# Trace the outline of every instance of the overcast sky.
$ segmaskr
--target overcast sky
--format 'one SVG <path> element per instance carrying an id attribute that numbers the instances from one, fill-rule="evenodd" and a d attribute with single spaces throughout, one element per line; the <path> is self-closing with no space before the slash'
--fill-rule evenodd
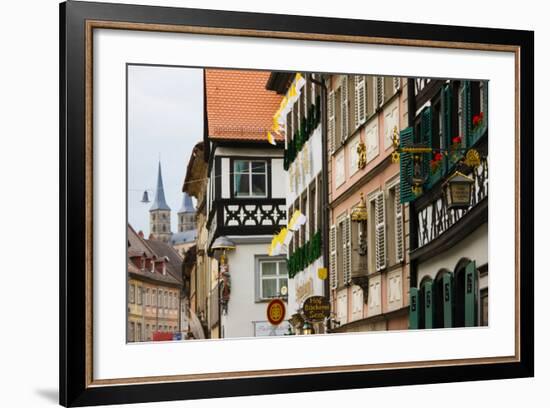
<path id="1" fill-rule="evenodd" d="M 149 234 L 149 209 L 154 199 L 159 157 L 161 161 L 166 201 L 172 211 L 172 232 L 177 232 L 177 214 L 182 202 L 182 188 L 188 161 L 194 145 L 202 139 L 203 123 L 203 76 L 202 69 L 171 67 L 137 66 L 128 66 L 128 221 L 136 231 L 142 230 L 147 238 Z M 142 195 L 145 189 L 149 190 L 150 204 L 141 203 Z"/>

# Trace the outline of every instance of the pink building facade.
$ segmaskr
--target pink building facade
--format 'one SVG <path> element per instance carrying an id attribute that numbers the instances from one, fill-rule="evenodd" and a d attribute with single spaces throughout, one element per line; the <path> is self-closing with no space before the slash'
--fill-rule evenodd
<path id="1" fill-rule="evenodd" d="M 409 280 L 408 237 L 408 206 L 400 203 L 400 183 L 399 164 L 392 161 L 393 139 L 408 123 L 407 81 L 403 78 L 356 75 L 332 75 L 329 83 L 328 102 L 328 153 L 330 220 L 329 245 L 329 262 L 330 296 L 333 313 L 331 332 L 344 332 L 408 329 Z M 359 222 L 353 214 L 360 206 L 367 219 Z"/>

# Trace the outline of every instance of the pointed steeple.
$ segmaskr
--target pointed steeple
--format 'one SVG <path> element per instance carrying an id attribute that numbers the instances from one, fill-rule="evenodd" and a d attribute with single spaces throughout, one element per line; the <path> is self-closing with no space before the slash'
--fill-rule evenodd
<path id="1" fill-rule="evenodd" d="M 195 211 L 191 197 L 185 192 L 183 192 L 183 196 L 182 205 L 178 213 L 194 213 Z"/>
<path id="2" fill-rule="evenodd" d="M 157 183 L 154 201 L 149 211 L 160 210 L 170 210 L 170 208 L 167 204 L 165 198 L 164 191 L 160 161 L 159 160 L 158 170 Z"/>

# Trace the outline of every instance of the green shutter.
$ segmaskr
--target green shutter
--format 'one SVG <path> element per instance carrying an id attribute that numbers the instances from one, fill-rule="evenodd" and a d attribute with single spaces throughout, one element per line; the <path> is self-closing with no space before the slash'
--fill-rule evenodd
<path id="1" fill-rule="evenodd" d="M 472 143 L 472 136 L 471 132 L 472 128 L 472 118 L 471 95 L 471 81 L 465 81 L 463 88 L 463 106 L 465 118 L 464 123 L 464 134 L 466 142 L 466 146 L 469 147 Z"/>
<path id="2" fill-rule="evenodd" d="M 451 141 L 453 136 L 452 133 L 452 91 L 451 87 L 448 83 L 442 90 L 441 99 L 442 103 L 443 119 L 443 133 L 445 144 L 444 148 L 449 148 L 451 145 Z"/>
<path id="3" fill-rule="evenodd" d="M 429 281 L 424 284 L 424 299 L 425 321 L 425 329 L 429 329 L 434 327 L 434 310 L 435 310 L 433 302 L 433 281 Z"/>
<path id="4" fill-rule="evenodd" d="M 410 288 L 410 293 L 409 298 L 410 296 L 409 317 L 409 329 L 419 329 L 419 306 L 418 289 L 414 287 Z"/>
<path id="5" fill-rule="evenodd" d="M 412 155 L 409 153 L 400 153 L 400 197 L 401 203 L 404 203 L 412 201 L 416 198 L 412 190 L 410 182 L 412 178 L 413 174 Z M 400 147 L 410 147 L 414 142 L 414 131 L 412 127 L 408 127 L 400 132 Z"/>
<path id="6" fill-rule="evenodd" d="M 465 326 L 468 327 L 477 326 L 477 271 L 475 262 L 471 262 L 466 265 L 465 282 Z"/>
<path id="7" fill-rule="evenodd" d="M 445 273 L 443 276 L 443 292 L 442 294 L 443 306 L 444 328 L 453 327 L 453 311 L 452 307 L 453 303 L 453 288 L 452 275 L 449 273 Z"/>
<path id="8" fill-rule="evenodd" d="M 432 141 L 432 109 L 430 105 L 422 110 L 421 115 L 421 119 L 420 123 L 421 129 L 421 142 L 424 146 L 431 147 L 433 146 Z M 423 175 L 430 175 L 431 173 L 430 162 L 433 157 L 433 153 L 432 152 L 428 153 L 422 153 L 422 165 Z"/>

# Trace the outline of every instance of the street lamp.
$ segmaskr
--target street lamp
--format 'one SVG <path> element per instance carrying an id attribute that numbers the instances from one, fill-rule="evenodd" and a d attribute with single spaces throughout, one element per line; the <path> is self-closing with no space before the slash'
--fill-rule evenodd
<path id="1" fill-rule="evenodd" d="M 471 178 L 456 170 L 445 182 L 442 187 L 447 203 L 447 209 L 467 209 L 471 204 L 471 200 L 472 188 L 474 184 L 474 180 Z"/>

